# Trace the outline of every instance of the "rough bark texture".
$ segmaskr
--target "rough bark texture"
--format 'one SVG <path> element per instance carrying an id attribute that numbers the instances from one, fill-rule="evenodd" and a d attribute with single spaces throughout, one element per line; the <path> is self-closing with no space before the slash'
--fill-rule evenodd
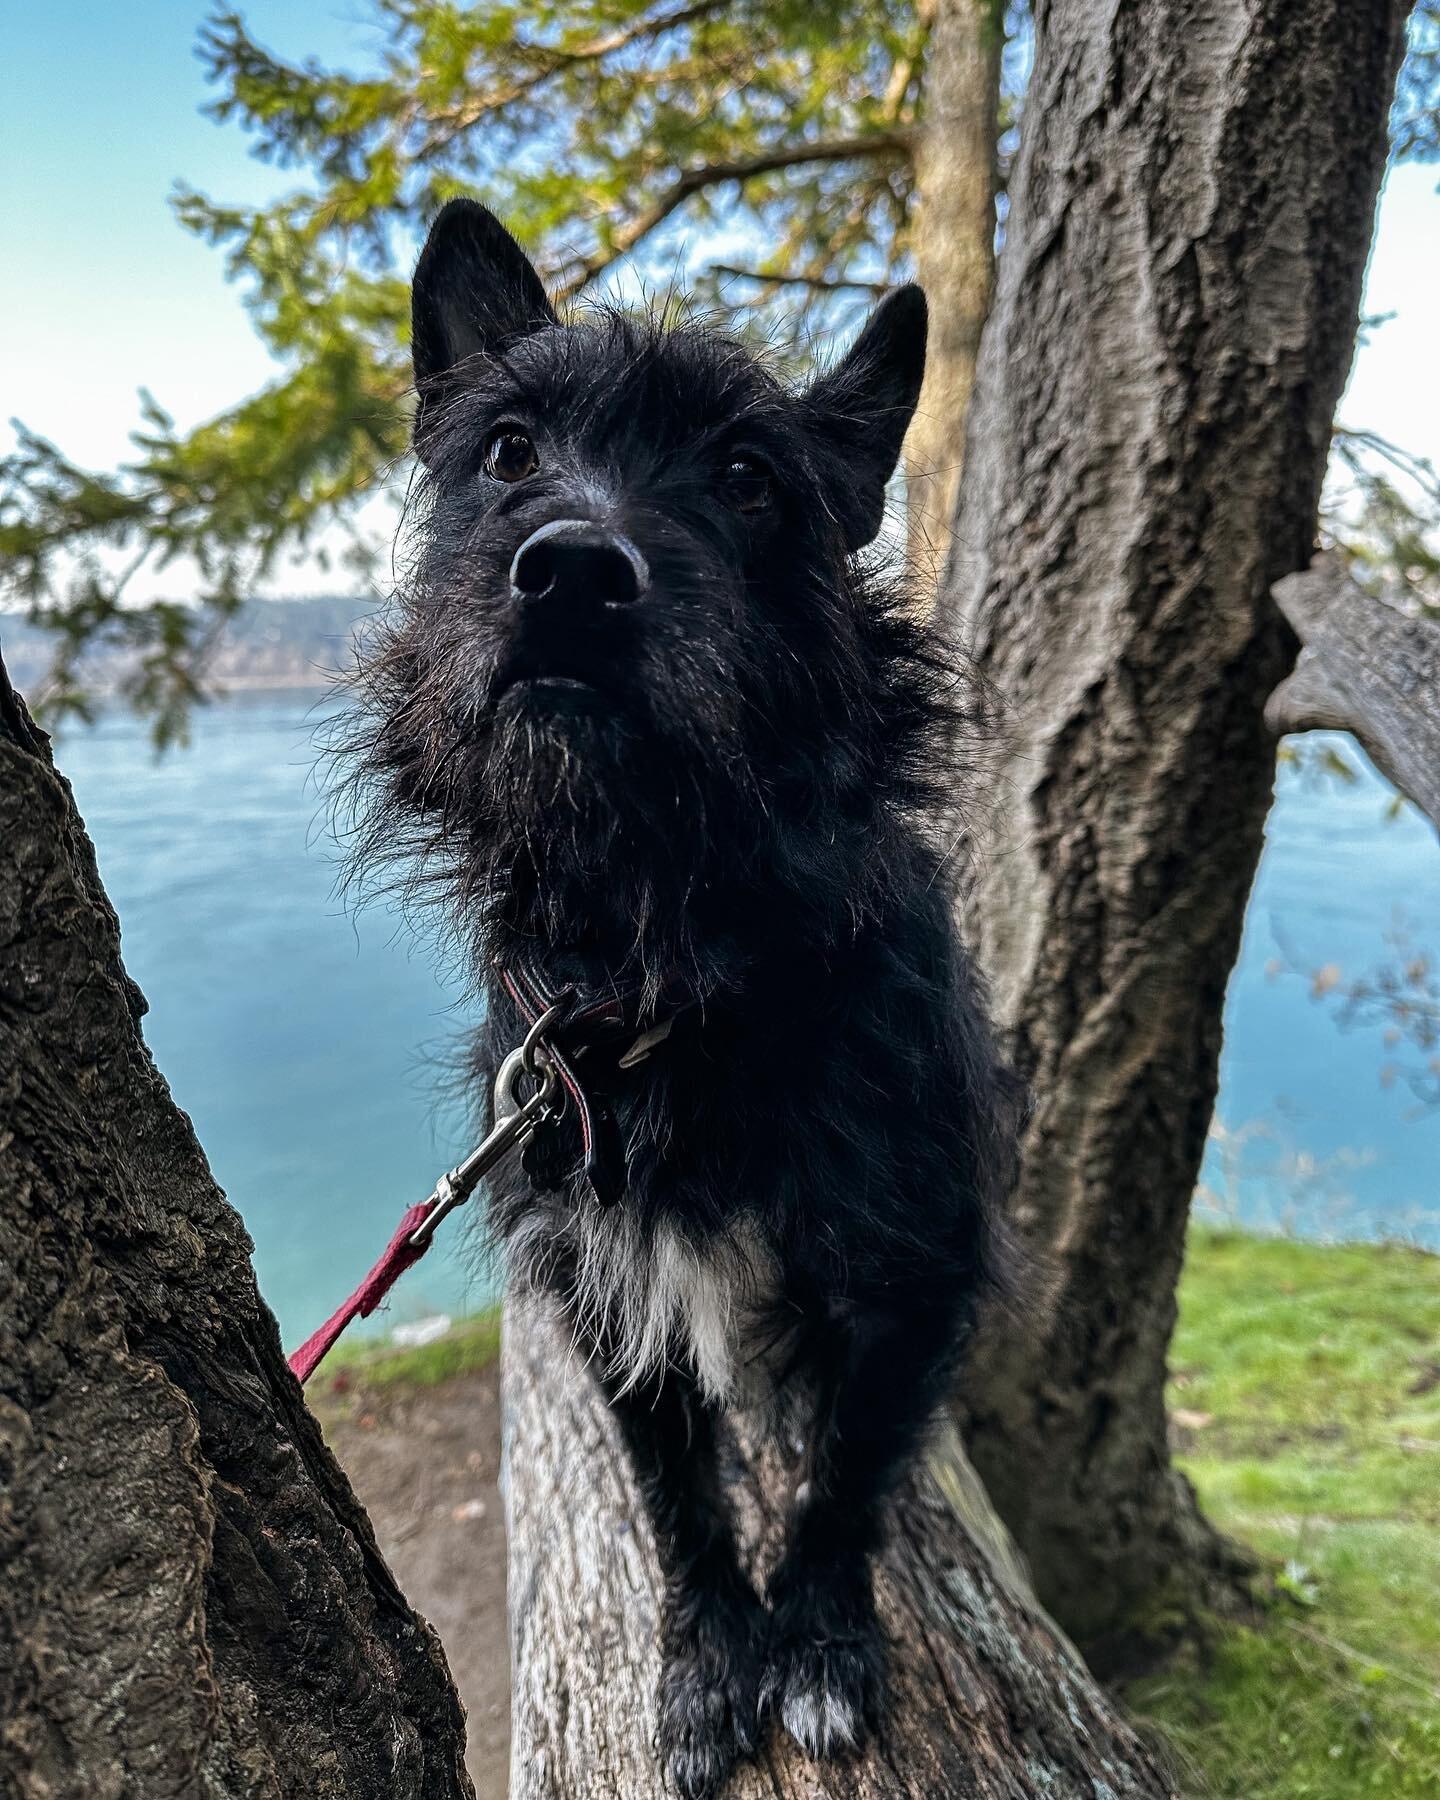
<path id="1" fill-rule="evenodd" d="M 1309 570 L 1286 577 L 1275 588 L 1275 599 L 1304 646 L 1294 670 L 1272 695 L 1265 716 L 1275 733 L 1321 729 L 1346 729 L 1358 739 L 1378 768 L 1440 829 L 1440 620 L 1420 615 L 1409 616 L 1374 598 L 1354 582 L 1341 557 L 1319 556 Z"/>
<path id="2" fill-rule="evenodd" d="M 867 1800 L 1092 1799 L 1171 1795 L 1175 1791 L 1091 1679 L 1073 1648 L 1039 1610 L 1017 1559 L 951 1429 L 937 1440 L 928 1465 L 902 1499 L 877 1590 L 894 1654 L 894 1713 L 883 1740 L 846 1763 L 818 1767 L 773 1734 L 759 1762 L 737 1771 L 726 1800 Z M 510 1800 L 628 1800 L 661 1792 L 653 1748 L 660 1572 L 622 1445 L 592 1383 L 549 1316 L 532 1304 L 512 1303 L 507 1315 L 504 1360 L 504 1476 L 510 1555 L 510 1631 L 514 1675 Z M 739 1478 L 746 1537 L 763 1558 L 781 1520 L 781 1472 L 764 1458 Z"/>
<path id="3" fill-rule="evenodd" d="M 995 807 L 1000 835 L 977 869 L 970 920 L 1012 1054 L 1035 1091 L 1016 1218 L 1049 1267 L 1032 1306 L 990 1331 L 969 1381 L 967 1431 L 977 1469 L 1030 1561 L 1040 1597 L 1103 1667 L 1118 1667 L 1233 1569 L 1167 1457 L 1163 1385 L 1188 1208 L 1215 1097 L 1223 1001 L 1272 790 L 1273 750 L 1262 715 L 1295 647 L 1268 590 L 1309 560 L 1333 412 L 1350 361 L 1406 4 L 1392 0 L 1053 0 L 1036 8 L 1038 39 L 997 291 L 970 410 L 967 470 L 943 601 L 1011 709 Z"/>
<path id="4" fill-rule="evenodd" d="M 993 288 L 999 81 L 1004 36 L 1001 0 L 938 0 L 925 83 L 925 125 L 916 153 L 916 271 L 930 301 L 930 328 L 924 389 L 906 442 L 907 510 L 911 551 L 921 563 L 943 560 L 960 485 L 964 419 Z"/>
<path id="5" fill-rule="evenodd" d="M 0 668 L 0 1792 L 55 1800 L 179 1796 L 467 1796 L 463 1719 L 436 1638 L 397 1592 L 365 1518 L 284 1364 L 275 1323 L 256 1292 L 247 1238 L 144 1046 L 139 1026 L 145 1003 L 121 965 L 119 931 L 71 797 Z"/>

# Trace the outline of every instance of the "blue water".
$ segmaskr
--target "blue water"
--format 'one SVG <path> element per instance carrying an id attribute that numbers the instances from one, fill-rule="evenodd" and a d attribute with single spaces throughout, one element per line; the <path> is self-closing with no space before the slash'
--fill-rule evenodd
<path id="1" fill-rule="evenodd" d="M 97 849 L 101 874 L 121 919 L 123 959 L 151 1003 L 144 1034 L 179 1104 L 190 1114 L 216 1174 L 254 1236 L 257 1277 L 291 1344 L 330 1312 L 375 1259 L 405 1206 L 424 1197 L 466 1146 L 464 1107 L 441 1097 L 438 1067 L 464 1030 L 456 982 L 447 982 L 392 908 L 376 902 L 354 914 L 337 898 L 338 859 L 313 773 L 319 709 L 313 694 L 239 695 L 196 713 L 192 747 L 156 759 L 140 723 L 118 711 L 88 730 L 68 732 L 56 749 Z M 467 1233 L 450 1229 L 396 1290 L 388 1322 L 474 1307 L 492 1291 L 483 1271 L 472 1274 L 461 1251 Z"/>
<path id="2" fill-rule="evenodd" d="M 306 1335 L 364 1272 L 405 1208 L 467 1147 L 463 1106 L 444 1096 L 440 1072 L 466 1021 L 457 983 L 422 950 L 394 909 L 375 902 L 354 917 L 335 895 L 337 866 L 312 773 L 317 703 L 312 695 L 236 696 L 197 715 L 191 748 L 156 759 L 139 724 L 118 712 L 59 744 L 121 921 L 126 964 L 151 1001 L 145 1034 L 255 1242 L 258 1277 L 290 1343 Z M 1349 785 L 1284 769 L 1229 1002 L 1219 1122 L 1203 1178 L 1200 1205 L 1256 1225 L 1332 1235 L 1406 1235 L 1440 1249 L 1440 1107 L 1419 1113 L 1404 1082 L 1384 1086 L 1380 1071 L 1401 1054 L 1385 1046 L 1381 1027 L 1342 1031 L 1301 975 L 1268 972 L 1277 958 L 1305 971 L 1333 962 L 1350 978 L 1392 958 L 1387 935 L 1400 908 L 1417 943 L 1440 951 L 1440 849 L 1433 830 L 1412 812 L 1387 822 L 1388 789 L 1348 743 L 1342 749 L 1358 778 Z M 453 1228 L 397 1288 L 389 1322 L 479 1305 L 494 1289 L 461 1248 L 467 1233 Z"/>
<path id="3" fill-rule="evenodd" d="M 1335 996 L 1315 999 L 1312 977 L 1329 966 L 1347 985 L 1426 953 L 1440 975 L 1440 838 L 1413 807 L 1397 807 L 1393 791 L 1348 737 L 1318 734 L 1289 742 L 1305 759 L 1300 769 L 1280 765 L 1263 858 L 1249 904 L 1242 951 L 1228 991 L 1220 1095 L 1197 1203 L 1202 1216 L 1221 1214 L 1256 1228 L 1292 1230 L 1316 1237 L 1395 1237 L 1440 1249 L 1440 1052 L 1387 1041 L 1388 1019 L 1346 1025 Z M 1345 781 L 1318 772 L 1328 752 L 1351 772 Z M 1422 1074 L 1420 1096 L 1408 1077 Z"/>

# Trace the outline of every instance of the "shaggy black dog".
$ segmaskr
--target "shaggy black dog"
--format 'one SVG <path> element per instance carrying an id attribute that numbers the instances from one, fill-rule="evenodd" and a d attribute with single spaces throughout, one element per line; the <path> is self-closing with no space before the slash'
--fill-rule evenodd
<path id="1" fill-rule="evenodd" d="M 891 1494 L 948 1387 L 976 1304 L 1000 1262 L 998 1212 L 1013 1155 L 1011 1086 L 993 1058 L 977 979 L 956 937 L 949 842 L 973 687 L 862 554 L 881 528 L 885 491 L 922 381 L 926 307 L 915 286 L 887 298 L 839 365 L 796 394 L 737 342 L 708 329 L 599 312 L 561 324 L 522 250 L 482 207 L 457 200 L 438 216 L 414 277 L 413 337 L 425 513 L 415 571 L 364 671 L 372 845 L 417 856 L 471 939 L 489 1001 L 479 1066 L 490 1072 L 555 1002 L 544 1043 L 565 1078 L 566 1108 L 491 1187 L 491 1222 L 506 1244 L 508 1277 L 555 1295 L 624 1433 L 651 1513 L 668 1586 L 659 1739 L 668 1769 L 686 1795 L 711 1794 L 771 1712 L 814 1755 L 855 1743 L 882 1702 L 884 1660 L 869 1572 Z M 787 1542 L 761 1599 L 741 1567 L 720 1470 L 726 1409 L 760 1407 L 800 1457 Z"/>

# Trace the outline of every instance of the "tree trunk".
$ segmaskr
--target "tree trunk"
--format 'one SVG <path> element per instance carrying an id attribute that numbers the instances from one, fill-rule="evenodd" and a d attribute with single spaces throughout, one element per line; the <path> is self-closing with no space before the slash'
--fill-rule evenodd
<path id="1" fill-rule="evenodd" d="M 419 1800 L 468 1795 L 462 1712 L 433 1632 L 406 1606 L 378 1552 L 369 1523 L 306 1409 L 250 1270 L 250 1244 L 141 1040 L 143 1000 L 121 964 L 118 928 L 70 794 L 0 667 L 0 1788 L 8 1795 L 87 1800 L 140 1796 L 414 1796 Z"/>
<path id="2" fill-rule="evenodd" d="M 727 1800 L 1027 1800 L 1171 1796 L 1175 1790 L 1089 1676 L 1077 1654 L 1039 1607 L 952 1429 L 938 1438 L 926 1467 L 901 1499 L 878 1585 L 879 1604 L 894 1649 L 893 1713 L 883 1738 L 856 1758 L 819 1768 L 773 1733 L 758 1763 L 744 1766 L 726 1790 Z M 653 1748 L 661 1577 L 625 1452 L 596 1388 L 549 1315 L 532 1303 L 512 1302 L 506 1318 L 503 1401 L 513 1692 L 510 1800 L 628 1800 L 660 1790 Z M 743 1475 L 739 1507 L 749 1543 L 764 1557 L 781 1526 L 783 1476 L 763 1455 Z"/>
<path id="3" fill-rule="evenodd" d="M 931 320 L 924 388 L 906 443 L 908 532 L 912 556 L 938 565 L 947 550 L 961 475 L 964 420 L 993 287 L 999 84 L 1004 35 L 1002 0 L 938 0 L 925 83 L 925 125 L 916 154 L 916 271 L 930 298 Z"/>
<path id="4" fill-rule="evenodd" d="M 969 917 L 1009 1048 L 1035 1093 L 1015 1216 L 1044 1267 L 1031 1305 L 989 1329 L 968 1381 L 966 1428 L 976 1467 L 1031 1563 L 1040 1597 L 1105 1670 L 1123 1667 L 1234 1577 L 1237 1560 L 1200 1520 L 1189 1485 L 1168 1463 L 1163 1386 L 1188 1209 L 1216 1093 L 1222 1008 L 1271 796 L 1273 756 L 1263 711 L 1295 648 L 1268 590 L 1309 561 L 1334 409 L 1349 365 L 1407 4 L 1396 0 L 1053 0 L 1036 8 L 1037 43 L 997 290 L 969 418 L 967 470 L 942 602 L 1011 708 L 995 804 L 1002 838 L 977 865 Z"/>
<path id="5" fill-rule="evenodd" d="M 1334 728 L 1351 732 L 1390 781 L 1440 829 L 1440 618 L 1402 613 L 1358 587 L 1339 555 L 1318 556 L 1310 569 L 1279 581 L 1274 597 L 1304 646 L 1294 670 L 1271 697 L 1265 716 L 1275 733 Z"/>

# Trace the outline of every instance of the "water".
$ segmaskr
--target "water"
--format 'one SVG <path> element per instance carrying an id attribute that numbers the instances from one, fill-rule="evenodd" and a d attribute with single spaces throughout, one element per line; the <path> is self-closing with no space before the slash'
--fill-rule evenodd
<path id="1" fill-rule="evenodd" d="M 64 737 L 57 751 L 97 849 L 101 874 L 121 919 L 124 962 L 147 996 L 146 1040 L 253 1238 L 259 1283 L 292 1345 L 329 1314 L 375 1259 L 407 1204 L 421 1199 L 467 1146 L 463 1105 L 437 1097 L 437 1062 L 460 1039 L 465 1021 L 456 993 L 392 908 L 375 902 L 353 917 L 336 895 L 337 854 L 322 830 L 324 807 L 313 778 L 315 695 L 240 695 L 196 713 L 192 747 L 156 759 L 142 725 L 119 711 Z M 467 1268 L 463 1231 L 451 1228 L 395 1290 L 389 1322 L 478 1306 L 494 1291 L 484 1272 Z"/>
<path id="2" fill-rule="evenodd" d="M 335 895 L 336 854 L 317 825 L 323 810 L 312 779 L 315 697 L 286 693 L 238 696 L 197 714 L 193 747 L 156 760 L 139 723 L 118 712 L 59 745 L 121 921 L 126 964 L 149 998 L 146 1038 L 255 1240 L 258 1280 L 291 1344 L 320 1322 L 370 1265 L 402 1212 L 468 1144 L 462 1104 L 439 1093 L 438 1062 L 464 1031 L 457 983 L 420 948 L 394 910 L 376 902 L 353 918 Z M 1440 1106 L 1413 1118 L 1414 1095 L 1379 1078 L 1390 1051 L 1379 1027 L 1342 1031 L 1300 976 L 1266 972 L 1278 957 L 1306 970 L 1334 963 L 1351 977 L 1386 959 L 1394 909 L 1402 905 L 1417 942 L 1440 951 L 1440 848 L 1431 827 L 1412 813 L 1386 823 L 1389 790 L 1347 744 L 1358 779 L 1347 787 L 1284 770 L 1228 1007 L 1219 1130 L 1204 1171 L 1201 1202 L 1253 1224 L 1337 1235 L 1408 1235 L 1440 1249 Z M 475 1307 L 493 1294 L 492 1278 L 467 1258 L 464 1231 L 452 1227 L 395 1291 L 389 1321 Z"/>
<path id="3" fill-rule="evenodd" d="M 1440 1250 L 1440 1052 L 1387 1043 L 1388 1020 L 1345 1025 L 1335 998 L 1315 1000 L 1311 976 L 1331 966 L 1347 984 L 1423 951 L 1440 960 L 1440 842 L 1433 827 L 1410 806 L 1396 810 L 1394 792 L 1349 738 L 1320 734 L 1298 741 L 1306 769 L 1280 768 L 1264 854 L 1249 905 L 1242 951 L 1228 991 L 1217 1120 L 1201 1180 L 1200 1207 L 1258 1228 L 1281 1228 L 1326 1237 L 1398 1237 Z M 1317 778 L 1315 768 L 1328 753 L 1339 757 L 1354 779 Z M 1408 1080 L 1432 1058 L 1427 1105 Z"/>

